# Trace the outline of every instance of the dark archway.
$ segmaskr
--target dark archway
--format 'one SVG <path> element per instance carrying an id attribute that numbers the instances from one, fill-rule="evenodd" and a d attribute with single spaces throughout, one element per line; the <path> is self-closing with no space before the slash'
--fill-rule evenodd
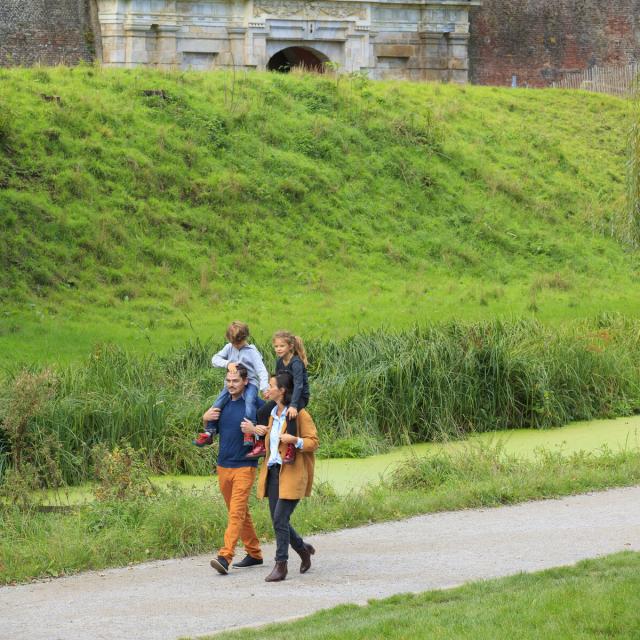
<path id="1" fill-rule="evenodd" d="M 267 65 L 267 70 L 287 73 L 294 67 L 301 67 L 307 70 L 319 73 L 324 72 L 324 62 L 328 61 L 327 57 L 316 51 L 304 47 L 292 46 L 279 51 L 271 57 Z"/>

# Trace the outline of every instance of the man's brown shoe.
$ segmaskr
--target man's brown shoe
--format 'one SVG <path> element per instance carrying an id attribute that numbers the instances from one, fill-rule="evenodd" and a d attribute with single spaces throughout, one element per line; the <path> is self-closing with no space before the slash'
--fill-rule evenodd
<path id="1" fill-rule="evenodd" d="M 304 548 L 301 550 L 296 550 L 301 559 L 300 572 L 303 574 L 307 572 L 311 566 L 311 556 L 315 554 L 315 550 L 313 546 L 304 542 Z"/>
<path id="2" fill-rule="evenodd" d="M 283 581 L 286 577 L 288 572 L 287 567 L 287 561 L 276 561 L 273 569 L 269 575 L 265 579 L 266 583 L 267 582 Z"/>

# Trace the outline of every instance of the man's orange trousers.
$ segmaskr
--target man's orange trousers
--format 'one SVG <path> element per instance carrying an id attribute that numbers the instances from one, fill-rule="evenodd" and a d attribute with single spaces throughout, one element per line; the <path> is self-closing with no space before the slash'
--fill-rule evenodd
<path id="1" fill-rule="evenodd" d="M 253 486 L 257 471 L 256 467 L 227 468 L 218 467 L 217 470 L 220 489 L 228 509 L 228 522 L 224 537 L 224 545 L 219 551 L 219 555 L 223 557 L 230 563 L 233 557 L 237 541 L 241 539 L 248 554 L 257 559 L 262 559 L 262 553 L 248 507 L 250 493 Z"/>

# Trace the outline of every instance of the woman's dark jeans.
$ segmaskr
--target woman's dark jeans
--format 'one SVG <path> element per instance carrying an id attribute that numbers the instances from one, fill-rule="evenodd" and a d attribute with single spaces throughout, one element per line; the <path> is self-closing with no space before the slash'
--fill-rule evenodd
<path id="1" fill-rule="evenodd" d="M 274 530 L 276 537 L 276 561 L 284 561 L 288 560 L 288 548 L 290 544 L 294 550 L 299 551 L 304 550 L 304 543 L 301 537 L 290 524 L 290 518 L 299 501 L 299 500 L 279 499 L 279 477 L 281 466 L 276 464 L 268 468 L 267 488 L 270 512 Z"/>

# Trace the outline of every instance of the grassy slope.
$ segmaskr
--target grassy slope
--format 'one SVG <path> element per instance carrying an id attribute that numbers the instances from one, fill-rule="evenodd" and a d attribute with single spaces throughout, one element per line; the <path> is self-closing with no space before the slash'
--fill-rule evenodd
<path id="1" fill-rule="evenodd" d="M 497 580 L 479 581 L 454 589 L 399 595 L 383 600 L 371 600 L 367 606 L 346 605 L 321 612 L 294 622 L 271 625 L 256 629 L 217 634 L 214 638 L 222 640 L 246 640 L 270 637 L 285 640 L 337 639 L 342 640 L 381 640 L 392 637 L 413 640 L 428 638 L 436 640 L 485 640 L 554 638 L 568 640 L 606 638 L 634 639 L 640 634 L 640 621 L 637 615 L 640 559 L 640 554 L 627 552 L 593 560 L 582 561 L 573 567 L 562 567 L 531 574 L 522 574 Z"/>
<path id="2" fill-rule="evenodd" d="M 566 92 L 527 91 L 401 83 L 363 83 L 357 80 L 275 75 L 175 74 L 78 68 L 0 71 L 0 335 L 0 359 L 67 360 L 85 352 L 96 341 L 111 340 L 143 350 L 163 351 L 193 334 L 218 336 L 230 317 L 246 318 L 260 337 L 284 325 L 311 336 L 349 335 L 361 328 L 404 325 L 427 319 L 538 314 L 544 321 L 584 316 L 606 309 L 638 313 L 638 259 L 623 245 L 624 173 L 627 106 L 615 98 Z M 168 98 L 142 96 L 144 89 L 164 89 Z M 43 100 L 41 94 L 61 96 L 61 104 Z"/>

